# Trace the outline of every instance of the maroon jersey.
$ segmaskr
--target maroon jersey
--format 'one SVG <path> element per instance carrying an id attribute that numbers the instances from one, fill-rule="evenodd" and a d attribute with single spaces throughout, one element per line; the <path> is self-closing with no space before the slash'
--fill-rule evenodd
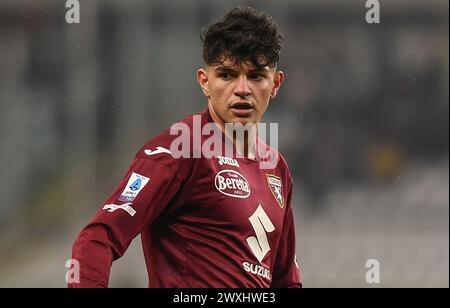
<path id="1" fill-rule="evenodd" d="M 285 161 L 281 156 L 278 164 L 271 169 L 261 169 L 259 159 L 237 158 L 222 156 L 194 158 L 174 158 L 170 151 L 171 144 L 176 137 L 168 129 L 148 143 L 138 152 L 126 174 L 117 188 L 100 209 L 91 223 L 81 231 L 73 247 L 73 257 L 80 262 L 80 283 L 68 285 L 72 287 L 107 287 L 112 261 L 123 255 L 133 238 L 140 234 L 147 267 L 150 287 L 301 287 L 300 276 L 295 255 L 295 230 L 291 203 L 292 193 L 292 179 Z M 203 113 L 189 116 L 181 122 L 192 128 L 194 116 L 200 117 L 203 124 L 213 122 L 207 108 Z M 258 146 L 266 145 L 258 140 Z"/>

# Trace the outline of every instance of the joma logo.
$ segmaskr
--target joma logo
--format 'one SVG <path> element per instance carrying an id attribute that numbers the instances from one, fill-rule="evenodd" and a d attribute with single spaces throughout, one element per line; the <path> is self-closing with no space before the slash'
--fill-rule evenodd
<path id="1" fill-rule="evenodd" d="M 239 164 L 236 159 L 222 156 L 217 156 L 218 161 L 219 165 L 228 165 L 232 166 L 239 167 Z"/>

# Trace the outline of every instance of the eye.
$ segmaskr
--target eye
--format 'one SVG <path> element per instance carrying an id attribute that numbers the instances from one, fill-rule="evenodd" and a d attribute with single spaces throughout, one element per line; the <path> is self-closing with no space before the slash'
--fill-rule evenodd
<path id="1" fill-rule="evenodd" d="M 219 73 L 219 77 L 224 80 L 231 80 L 232 78 L 231 74 L 226 72 L 222 72 L 224 73 Z"/>
<path id="2" fill-rule="evenodd" d="M 252 74 L 248 77 L 252 80 L 256 81 L 260 81 L 264 79 L 265 77 L 265 75 L 263 74 Z"/>

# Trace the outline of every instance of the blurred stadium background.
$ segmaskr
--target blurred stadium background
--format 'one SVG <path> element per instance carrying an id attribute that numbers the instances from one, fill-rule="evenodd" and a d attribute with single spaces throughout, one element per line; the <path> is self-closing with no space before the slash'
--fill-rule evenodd
<path id="1" fill-rule="evenodd" d="M 0 151 L 0 287 L 64 287 L 65 263 L 70 256 L 71 246 L 78 232 L 89 220 L 119 181 L 133 156 L 143 143 L 175 121 L 202 109 L 205 103 L 195 79 L 195 70 L 202 65 L 199 34 L 202 28 L 236 5 L 248 5 L 267 10 L 283 28 L 287 39 L 280 66 L 287 74 L 287 81 L 263 121 L 280 122 L 280 149 L 287 159 L 295 178 L 295 201 L 299 260 L 305 287 L 449 287 L 449 1 L 381 0 L 381 24 L 365 23 L 365 1 L 205 1 L 198 0 L 144 1 L 81 1 L 81 23 L 70 25 L 65 22 L 65 0 L 1 0 L 0 6 Z M 113 287 L 147 287 L 147 277 L 139 239 L 135 239 L 125 256 L 114 264 L 110 282 Z M 366 260 L 376 258 L 381 264 L 381 284 L 371 286 L 365 282 Z"/>

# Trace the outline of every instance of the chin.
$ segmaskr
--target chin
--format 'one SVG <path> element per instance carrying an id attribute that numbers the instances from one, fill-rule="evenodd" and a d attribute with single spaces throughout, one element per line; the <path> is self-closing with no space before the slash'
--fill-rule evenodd
<path id="1" fill-rule="evenodd" d="M 239 123 L 243 125 L 250 124 L 248 123 L 252 124 L 255 124 L 256 122 L 256 121 L 250 118 L 236 118 L 231 122 L 234 123 Z"/>

